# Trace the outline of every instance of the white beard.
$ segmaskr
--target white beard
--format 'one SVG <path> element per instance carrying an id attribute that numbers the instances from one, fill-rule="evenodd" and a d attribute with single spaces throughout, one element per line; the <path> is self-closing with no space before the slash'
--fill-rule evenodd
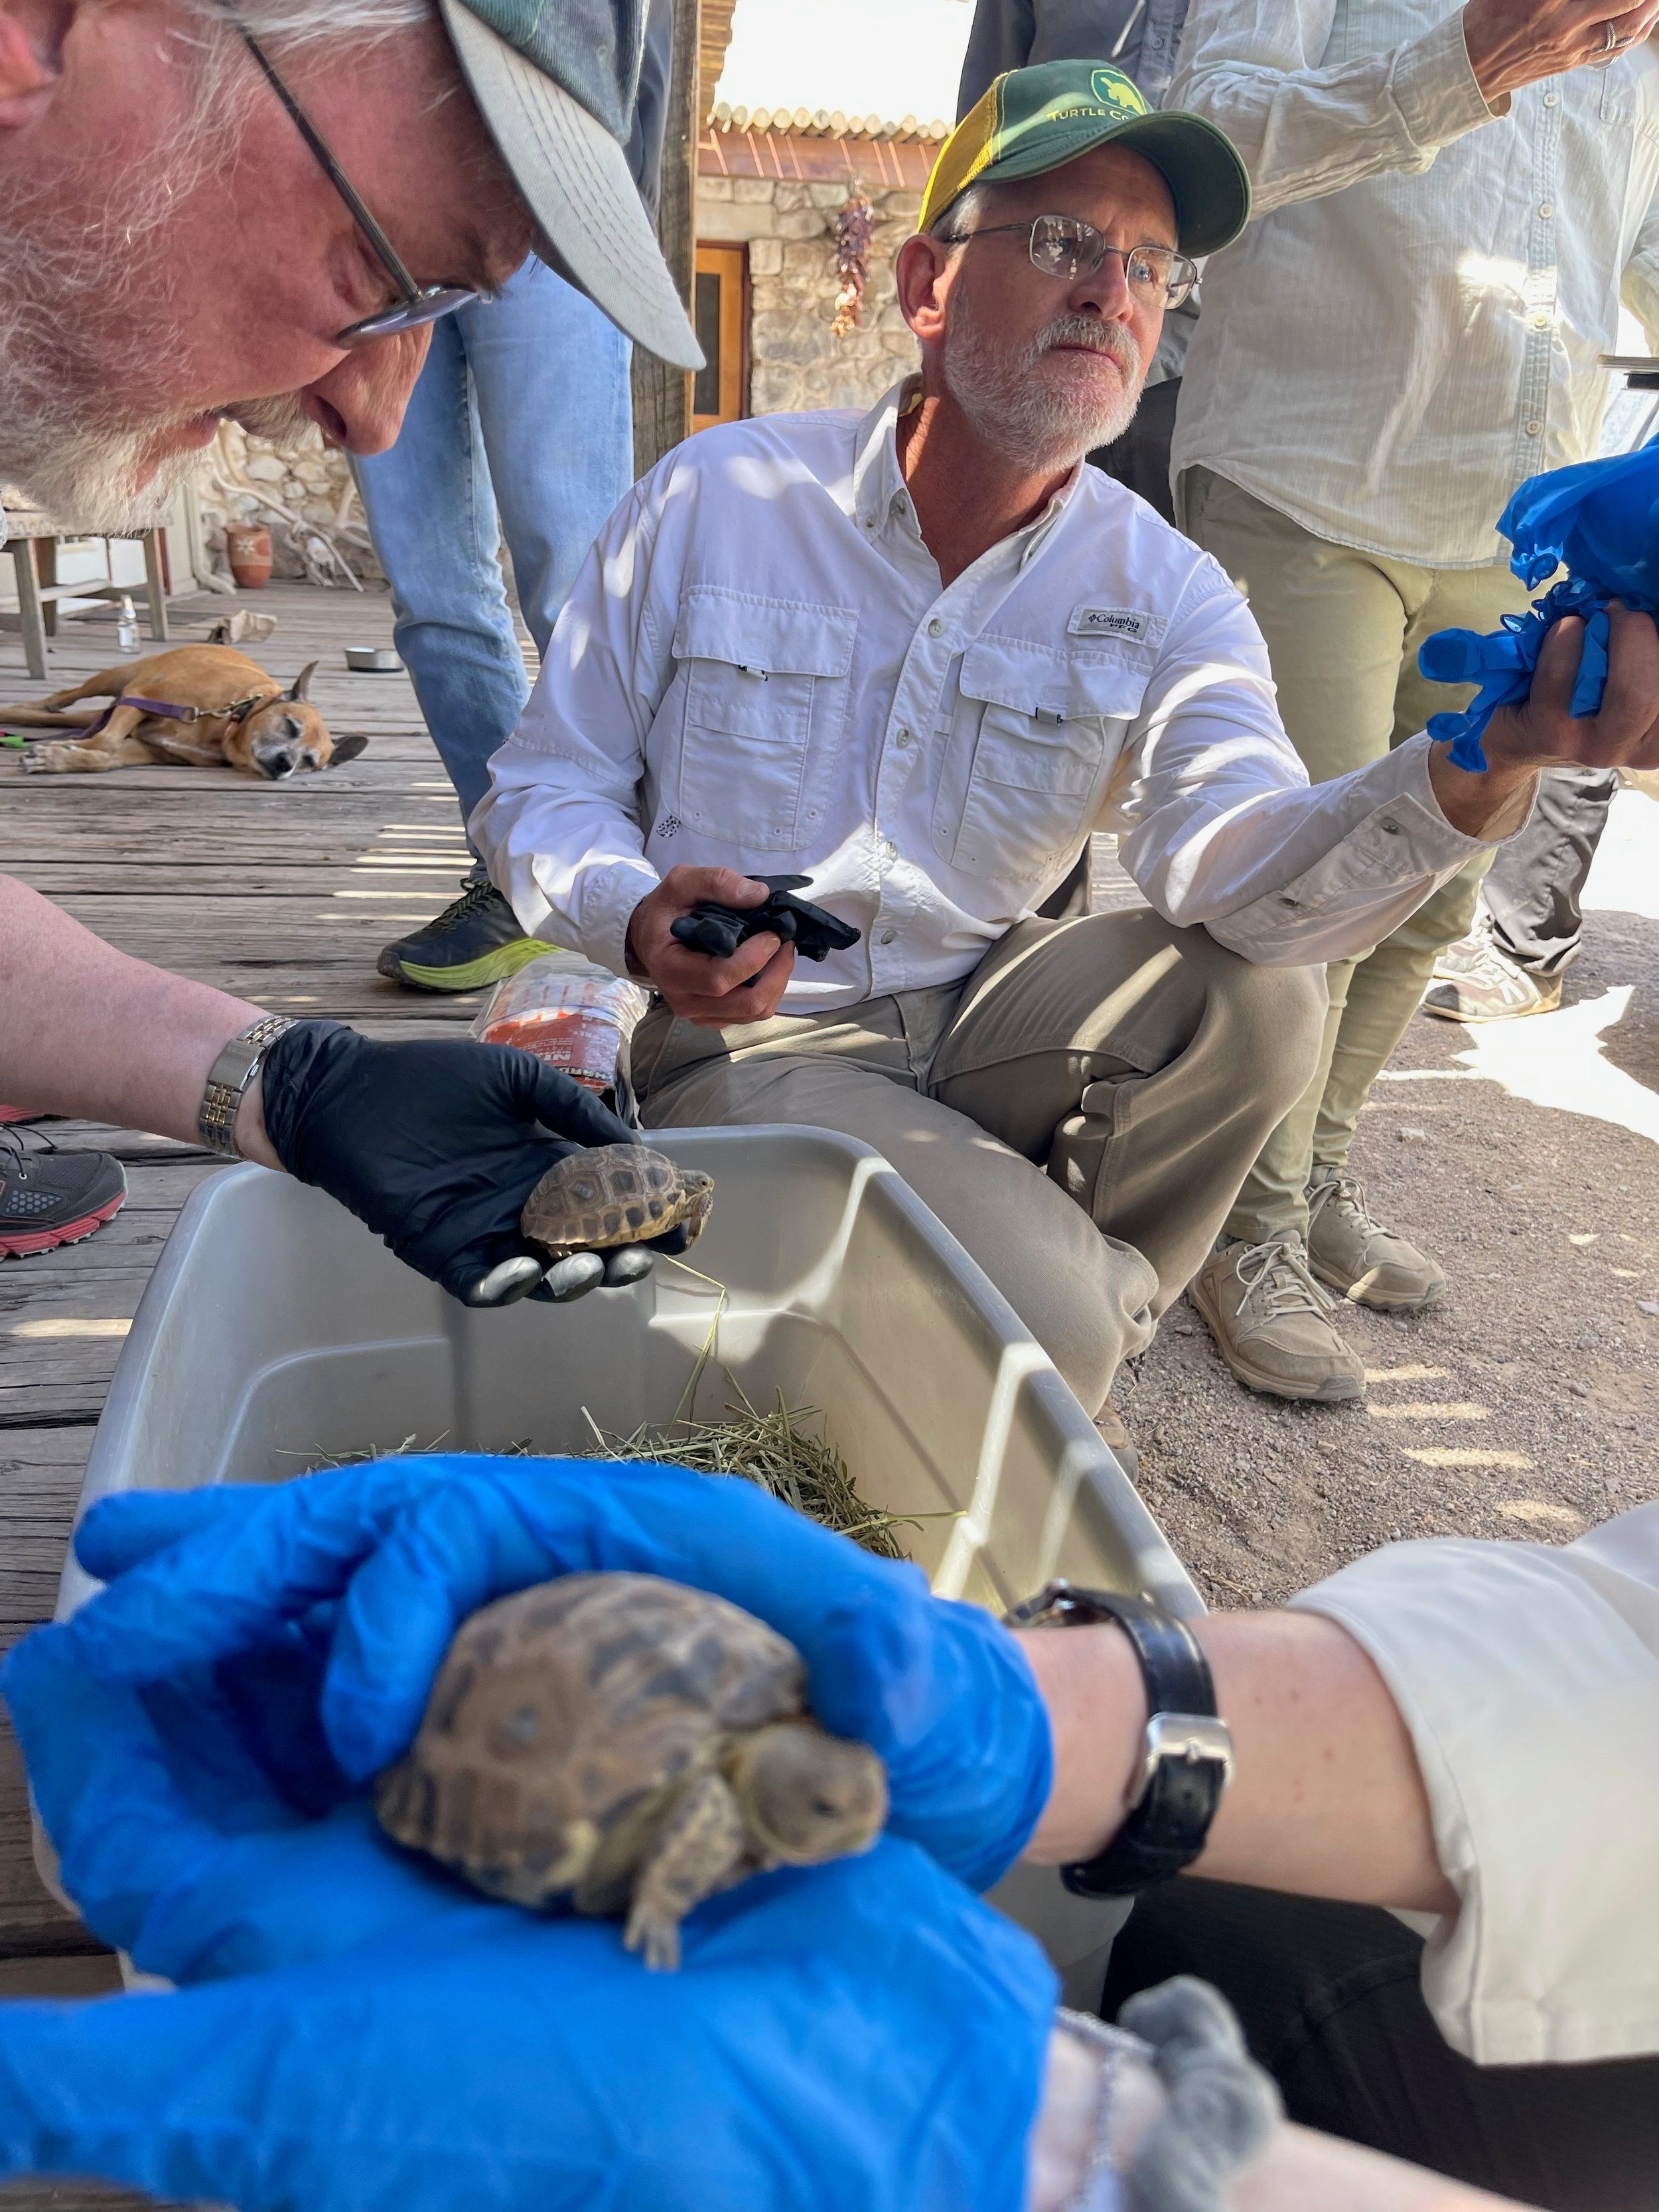
<path id="1" fill-rule="evenodd" d="M 1013 353 L 988 329 L 967 318 L 947 324 L 943 357 L 944 380 L 958 406 L 981 439 L 1022 465 L 1040 473 L 1073 465 L 1091 450 L 1115 441 L 1127 428 L 1138 405 L 1146 370 L 1123 325 L 1093 317 L 1061 316 L 1048 325 L 1024 348 Z M 1110 397 L 1079 386 L 1072 391 L 1036 374 L 1045 355 L 1060 343 L 1091 345 L 1109 356 L 1121 372 L 1121 386 Z"/>
<path id="2" fill-rule="evenodd" d="M 88 531 L 128 532 L 152 525 L 196 463 L 190 451 L 149 459 L 157 434 L 182 419 L 175 410 L 123 404 L 110 392 L 135 349 L 150 342 L 165 345 L 172 287 L 164 233 L 178 202 L 167 184 L 167 150 L 159 148 L 143 175 L 123 174 L 118 207 L 109 183 L 88 168 L 59 179 L 52 194 L 22 178 L 0 179 L 0 479 L 23 490 L 54 516 Z"/>

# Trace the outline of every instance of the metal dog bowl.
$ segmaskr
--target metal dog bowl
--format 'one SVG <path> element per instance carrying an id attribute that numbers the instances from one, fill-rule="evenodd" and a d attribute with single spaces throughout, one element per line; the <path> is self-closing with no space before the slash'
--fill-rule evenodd
<path id="1" fill-rule="evenodd" d="M 403 666 L 396 650 L 388 647 L 349 646 L 343 648 L 348 669 L 360 672 L 397 672 Z"/>

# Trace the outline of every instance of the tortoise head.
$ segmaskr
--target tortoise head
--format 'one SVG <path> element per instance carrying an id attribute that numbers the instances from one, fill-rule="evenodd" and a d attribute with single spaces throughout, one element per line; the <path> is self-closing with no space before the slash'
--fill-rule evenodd
<path id="1" fill-rule="evenodd" d="M 722 1764 L 750 1833 L 774 1863 L 810 1864 L 864 1850 L 874 1844 L 886 1820 L 888 1799 L 885 1770 L 880 1757 L 866 1745 L 830 1735 L 808 1721 L 774 1723 L 734 1740 Z"/>

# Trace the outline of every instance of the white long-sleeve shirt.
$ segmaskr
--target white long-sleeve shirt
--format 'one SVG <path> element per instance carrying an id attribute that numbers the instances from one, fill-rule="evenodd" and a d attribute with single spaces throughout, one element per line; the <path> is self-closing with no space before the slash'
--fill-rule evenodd
<path id="1" fill-rule="evenodd" d="M 1262 638 L 1222 569 L 1111 478 L 1082 465 L 1041 517 L 994 545 L 946 589 L 919 532 L 894 446 L 902 384 L 870 412 L 763 417 L 704 431 L 667 456 L 626 498 L 599 537 L 557 623 L 536 690 L 470 826 L 491 874 L 525 926 L 622 973 L 631 911 L 676 862 L 811 877 L 811 896 L 863 932 L 851 951 L 796 968 L 783 1007 L 802 1012 L 957 980 L 1063 881 L 1092 829 L 1119 831 L 1121 861 L 1155 908 L 1261 963 L 1309 964 L 1370 949 L 1480 848 L 1442 816 L 1429 781 L 1426 738 L 1314 791 L 1279 726 Z"/>
<path id="2" fill-rule="evenodd" d="M 1515 487 L 1534 473 L 1595 457 L 1610 382 L 1596 356 L 1616 348 L 1620 292 L 1659 343 L 1659 54 L 1644 42 L 1602 69 L 1580 68 L 1515 92 L 1503 113 L 1489 109 L 1469 65 L 1459 8 L 1430 0 L 1192 0 L 1168 105 L 1205 113 L 1237 144 L 1254 180 L 1255 216 L 1242 240 L 1206 264 L 1203 312 L 1189 349 L 1171 460 L 1175 473 L 1200 462 L 1325 538 L 1425 566 L 1476 567 L 1508 557 L 1493 526 Z"/>
<path id="3" fill-rule="evenodd" d="M 1484 2064 L 1566 2063 L 1659 2053 L 1659 1504 L 1626 1512 L 1562 1549 L 1528 1543 L 1447 1540 L 1398 1544 L 1363 1559 L 1290 1601 L 1338 1620 L 1376 1663 L 1409 1729 L 1429 1795 L 1439 1863 L 1461 1900 L 1458 1912 L 1431 1924 L 1423 1970 L 1424 1993 L 1443 2034 L 1462 2053 Z"/>

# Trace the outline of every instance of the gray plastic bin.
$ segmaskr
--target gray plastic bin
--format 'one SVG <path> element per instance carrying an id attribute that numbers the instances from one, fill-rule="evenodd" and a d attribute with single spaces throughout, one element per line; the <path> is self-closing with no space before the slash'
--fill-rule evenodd
<path id="1" fill-rule="evenodd" d="M 793 1127 L 653 1131 L 652 1143 L 715 1177 L 714 1218 L 689 1258 L 728 1293 L 694 1410 L 718 1419 L 735 1380 L 754 1403 L 816 1408 L 871 1504 L 929 1517 L 905 1537 L 939 1591 L 1004 1608 L 1060 1572 L 1084 1583 L 1150 1590 L 1180 1613 L 1202 1610 L 1195 1591 L 1092 1424 L 1006 1300 L 896 1172 L 869 1147 L 831 1133 Z M 86 1474 L 80 1506 L 125 1488 L 283 1480 L 331 1457 L 398 1447 L 565 1451 L 593 1443 L 583 1410 L 612 1435 L 672 1417 L 715 1321 L 717 1291 L 665 1265 L 641 1285 L 562 1307 L 524 1302 L 501 1313 L 465 1310 L 401 1263 L 334 1200 L 284 1177 L 247 1165 L 213 1177 L 191 1197 L 156 1267 L 118 1364 Z M 1076 1942 L 1041 1923 L 1062 1895 L 1052 1877 L 1026 1878 L 1013 1906 L 1061 1952 L 1097 1948 L 1115 1922 L 1109 1908 L 1065 1905 Z M 70 1560 L 58 1610 L 70 1612 L 96 1586 Z"/>

